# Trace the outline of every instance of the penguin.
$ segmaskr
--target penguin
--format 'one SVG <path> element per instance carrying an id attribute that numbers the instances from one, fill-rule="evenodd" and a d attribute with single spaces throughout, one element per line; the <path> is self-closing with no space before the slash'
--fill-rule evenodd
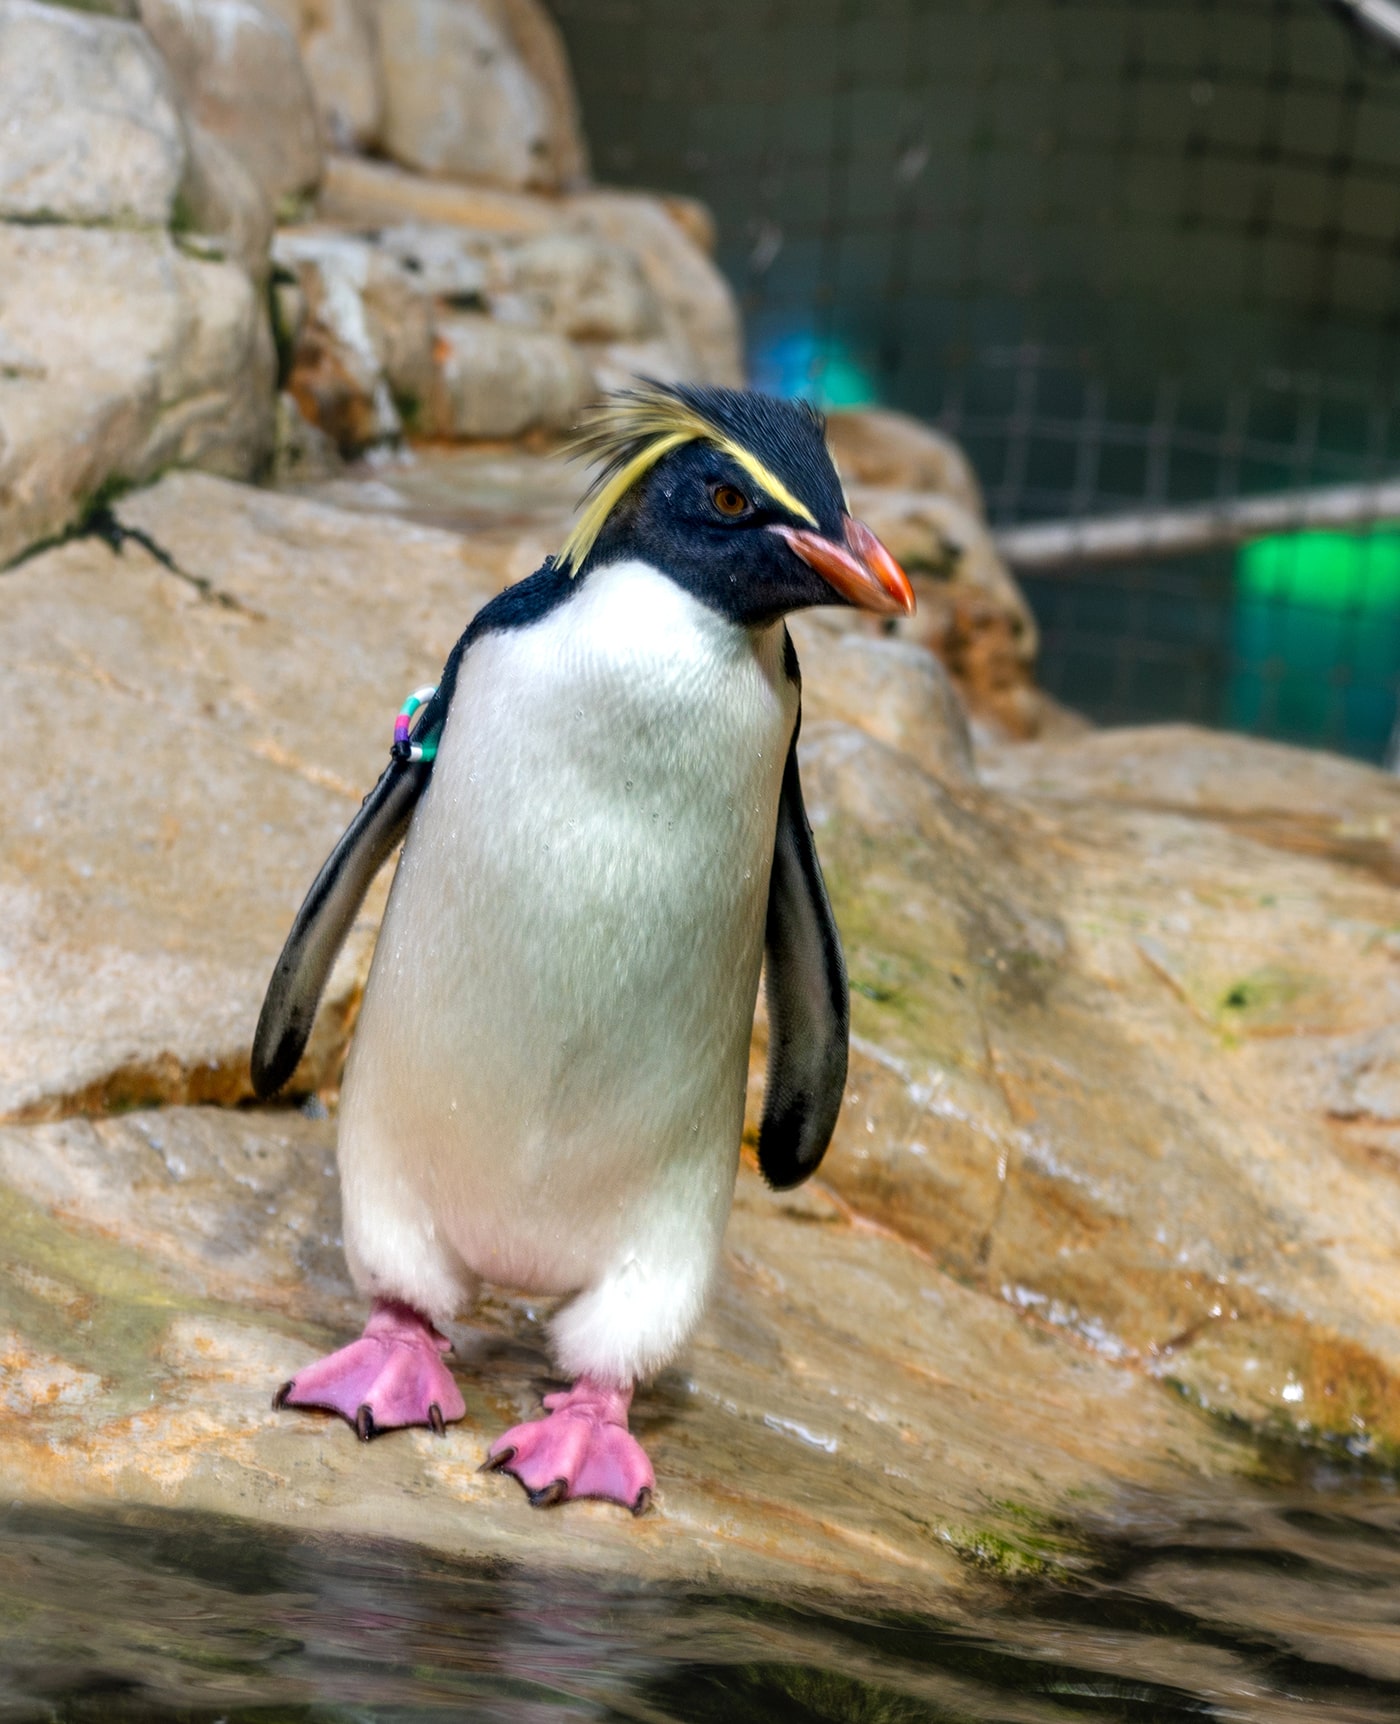
<path id="1" fill-rule="evenodd" d="M 374 875 L 403 842 L 343 1077 L 337 1141 L 347 1265 L 372 1307 L 363 1336 L 282 1384 L 273 1405 L 338 1412 L 366 1439 L 394 1427 L 428 1425 L 440 1434 L 466 1411 L 441 1326 L 469 1310 L 483 1282 L 562 1300 L 549 1328 L 554 1362 L 572 1386 L 491 1445 L 484 1465 L 515 1476 L 538 1507 L 591 1495 L 643 1513 L 655 1489 L 652 1464 L 627 1426 L 633 1390 L 677 1355 L 699 1322 L 722 1248 L 742 1137 L 749 1042 L 762 972 L 771 1034 L 758 1166 L 774 1190 L 798 1185 L 818 1167 L 837 1121 L 848 1061 L 849 1003 L 843 956 L 804 807 L 797 756 L 801 672 L 784 617 L 802 607 L 843 604 L 890 615 L 914 610 L 910 581 L 875 535 L 851 516 L 815 409 L 743 390 L 646 383 L 606 399 L 585 423 L 579 444 L 599 467 L 560 553 L 482 608 L 460 639 L 410 727 L 405 708 L 388 765 L 311 886 L 274 968 L 251 1057 L 255 1093 L 272 1098 L 297 1066 L 332 962 Z"/>

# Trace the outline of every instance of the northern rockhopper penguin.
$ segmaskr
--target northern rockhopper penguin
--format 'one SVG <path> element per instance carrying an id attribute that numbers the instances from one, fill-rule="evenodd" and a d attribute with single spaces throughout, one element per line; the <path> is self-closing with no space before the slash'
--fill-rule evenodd
<path id="1" fill-rule="evenodd" d="M 251 1068 L 258 1095 L 271 1097 L 293 1074 L 336 952 L 375 873 L 405 839 L 347 1063 L 337 1125 L 346 1253 L 355 1284 L 374 1302 L 363 1336 L 285 1384 L 275 1403 L 338 1411 L 366 1438 L 399 1425 L 443 1426 L 465 1414 L 438 1326 L 470 1308 L 482 1282 L 564 1299 L 550 1326 L 554 1357 L 574 1387 L 546 1398 L 547 1416 L 504 1433 L 486 1463 L 515 1475 L 538 1505 L 587 1495 L 645 1509 L 654 1484 L 652 1465 L 626 1424 L 634 1387 L 675 1357 L 700 1320 L 730 1210 L 742 1131 L 749 1041 L 764 956 L 771 1049 L 758 1163 L 773 1188 L 795 1186 L 819 1165 L 837 1119 L 847 1067 L 848 997 L 843 958 L 803 805 L 796 751 L 801 683 L 784 615 L 802 607 L 843 603 L 886 614 L 913 611 L 910 583 L 877 538 L 849 515 L 818 415 L 807 406 L 740 391 L 649 384 L 604 403 L 582 439 L 601 467 L 560 555 L 485 606 L 466 630 L 411 730 L 401 725 L 389 765 L 314 882 L 275 968 L 257 1029 Z"/>

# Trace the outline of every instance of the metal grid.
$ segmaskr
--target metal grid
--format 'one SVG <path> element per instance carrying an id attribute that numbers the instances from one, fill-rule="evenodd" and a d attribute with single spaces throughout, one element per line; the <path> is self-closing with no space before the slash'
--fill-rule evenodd
<path id="1" fill-rule="evenodd" d="M 723 266 L 742 296 L 755 382 L 840 403 L 874 399 L 941 423 L 965 443 L 983 479 L 994 523 L 1074 517 L 1400 474 L 1400 58 L 1319 0 L 587 0 L 551 0 L 572 52 L 599 177 L 695 194 L 717 212 Z M 1242 624 L 1229 555 L 1214 554 L 1155 569 L 1064 571 L 1026 583 L 1044 624 L 1046 685 L 1103 720 L 1192 716 L 1379 756 L 1395 705 L 1395 657 L 1379 665 L 1366 631 L 1394 640 L 1393 618 L 1358 599 L 1350 622 L 1321 630 L 1344 657 L 1326 665 L 1296 656 L 1297 618 L 1261 635 Z M 1300 702 L 1288 690 L 1297 677 L 1323 679 L 1336 698 Z M 1251 700 L 1240 686 L 1262 676 L 1270 688 Z"/>

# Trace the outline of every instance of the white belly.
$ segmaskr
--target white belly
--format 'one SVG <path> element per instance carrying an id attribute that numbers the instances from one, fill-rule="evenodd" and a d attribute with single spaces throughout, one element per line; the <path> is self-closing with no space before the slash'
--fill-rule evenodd
<path id="1" fill-rule="evenodd" d="M 396 1178 L 470 1270 L 485 1279 L 544 1293 L 582 1289 L 619 1261 L 695 1233 L 717 1245 L 732 1194 L 779 792 L 797 697 L 782 671 L 782 625 L 755 634 L 727 622 L 641 563 L 603 569 L 541 623 L 480 638 L 466 654 L 429 788 L 411 826 L 374 961 L 343 1094 L 341 1140 L 347 1199 L 361 1170 L 392 1156 Z"/>

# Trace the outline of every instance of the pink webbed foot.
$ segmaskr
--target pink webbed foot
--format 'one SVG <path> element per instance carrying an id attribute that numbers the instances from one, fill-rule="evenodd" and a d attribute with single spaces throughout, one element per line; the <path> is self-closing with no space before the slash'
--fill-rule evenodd
<path id="1" fill-rule="evenodd" d="M 569 1390 L 544 1397 L 547 1417 L 511 1428 L 490 1447 L 484 1469 L 508 1472 L 522 1484 L 535 1506 L 548 1506 L 570 1499 L 592 1497 L 617 1502 L 639 1516 L 649 1507 L 654 1486 L 654 1472 L 646 1453 L 627 1428 L 632 1391 L 605 1386 L 584 1377 Z"/>
<path id="2" fill-rule="evenodd" d="M 352 1424 L 364 1442 L 387 1429 L 426 1424 L 442 1435 L 446 1424 L 463 1418 L 466 1403 L 442 1358 L 451 1344 L 407 1304 L 376 1299 L 361 1338 L 303 1370 L 275 1393 L 273 1407 L 293 1406 L 320 1408 L 338 1413 Z"/>

